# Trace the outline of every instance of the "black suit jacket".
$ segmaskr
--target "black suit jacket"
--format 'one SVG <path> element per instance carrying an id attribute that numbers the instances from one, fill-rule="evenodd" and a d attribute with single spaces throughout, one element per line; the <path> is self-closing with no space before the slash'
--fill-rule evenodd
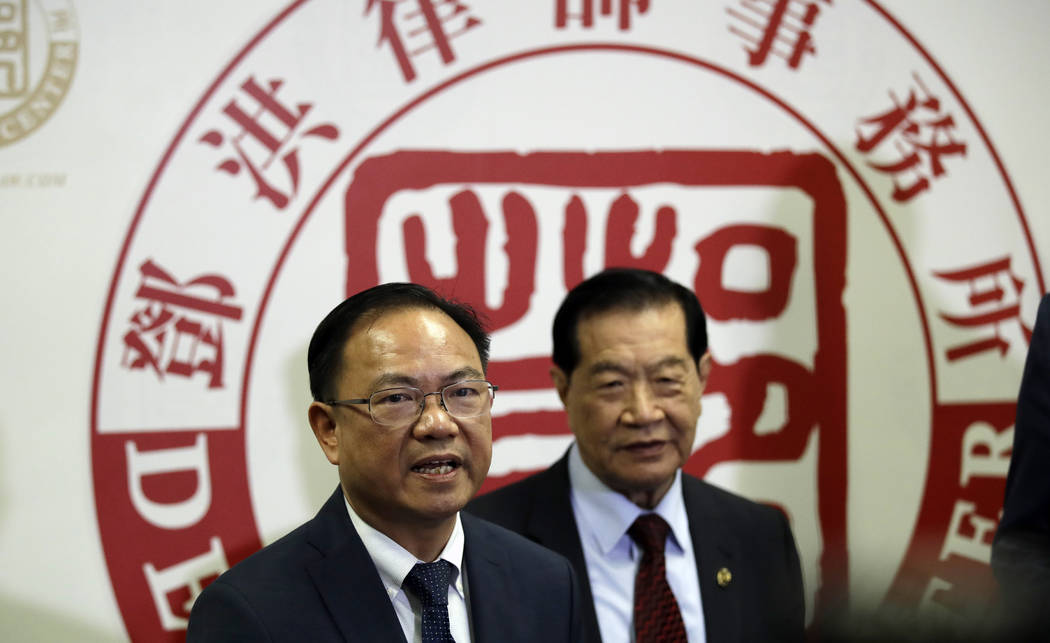
<path id="1" fill-rule="evenodd" d="M 683 473 L 683 494 L 697 563 L 707 640 L 712 643 L 736 641 L 799 641 L 804 637 L 804 603 L 800 564 L 792 534 L 784 516 L 777 510 L 747 500 Z M 600 635 L 585 561 L 570 498 L 567 454 L 547 470 L 472 500 L 464 510 L 513 530 L 569 559 L 575 568 L 583 596 L 588 643 L 600 643 Z M 715 573 L 723 567 L 731 571 L 733 580 L 725 587 L 718 586 Z"/>
<path id="2" fill-rule="evenodd" d="M 204 589 L 191 610 L 187 639 L 191 642 L 283 641 L 387 643 L 404 640 L 403 632 L 376 568 L 347 514 L 339 487 L 313 519 L 231 568 Z M 555 641 L 574 643 L 585 638 L 581 630 L 581 600 L 573 571 L 566 560 L 506 530 L 469 515 L 461 514 L 465 538 L 464 557 L 474 642 Z"/>
<path id="3" fill-rule="evenodd" d="M 1050 350 L 1050 295 L 1045 295 L 1040 303 L 1022 378 L 1017 405 L 1012 455 L 1006 485 L 1003 513 L 993 544 L 991 564 L 1001 587 L 1002 596 L 1011 613 L 1019 619 L 1038 622 L 1040 628 L 1050 628 Z"/>

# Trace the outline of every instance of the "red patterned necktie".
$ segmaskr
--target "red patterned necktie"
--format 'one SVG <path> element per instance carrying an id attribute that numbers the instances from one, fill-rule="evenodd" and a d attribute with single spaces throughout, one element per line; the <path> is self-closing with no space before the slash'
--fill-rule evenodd
<path id="1" fill-rule="evenodd" d="M 630 536 L 644 552 L 635 581 L 634 602 L 634 624 L 637 643 L 685 643 L 687 639 L 680 609 L 666 578 L 664 550 L 670 527 L 657 513 L 640 515 L 628 530 Z"/>

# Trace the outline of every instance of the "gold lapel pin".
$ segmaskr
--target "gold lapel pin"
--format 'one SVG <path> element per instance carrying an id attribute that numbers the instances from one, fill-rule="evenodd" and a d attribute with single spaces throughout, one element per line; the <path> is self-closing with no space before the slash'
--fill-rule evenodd
<path id="1" fill-rule="evenodd" d="M 729 585 L 732 579 L 732 574 L 728 568 L 722 567 L 717 571 L 716 576 L 716 582 L 720 587 L 725 588 Z"/>

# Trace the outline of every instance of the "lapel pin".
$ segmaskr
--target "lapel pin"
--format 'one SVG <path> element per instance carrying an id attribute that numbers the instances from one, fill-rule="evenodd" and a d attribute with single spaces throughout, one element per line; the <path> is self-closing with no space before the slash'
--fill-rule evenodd
<path id="1" fill-rule="evenodd" d="M 729 585 L 732 579 L 732 574 L 728 568 L 722 567 L 717 571 L 716 576 L 716 582 L 720 587 L 725 588 Z"/>

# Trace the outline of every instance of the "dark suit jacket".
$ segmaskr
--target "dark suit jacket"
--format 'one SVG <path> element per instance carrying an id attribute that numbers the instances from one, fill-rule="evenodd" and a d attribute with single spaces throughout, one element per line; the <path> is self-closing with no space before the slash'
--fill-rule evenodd
<path id="1" fill-rule="evenodd" d="M 1017 404 L 1013 449 L 1006 486 L 1003 514 L 993 543 L 991 563 L 1007 605 L 1019 618 L 1039 621 L 1042 627 L 1050 628 L 1050 471 L 1050 343 L 1050 295 L 1045 295 L 1040 304 L 1026 361 Z"/>
<path id="2" fill-rule="evenodd" d="M 804 633 L 804 602 L 800 565 L 791 530 L 781 512 L 739 497 L 683 473 L 683 494 L 696 557 L 707 638 L 709 642 L 802 640 Z M 579 579 L 585 607 L 585 625 L 590 643 L 601 642 L 584 555 L 571 504 L 567 454 L 545 471 L 472 500 L 465 510 L 519 533 L 571 560 Z M 716 581 L 716 572 L 725 566 L 732 574 L 732 581 L 723 589 Z"/>
<path id="3" fill-rule="evenodd" d="M 389 643 L 404 640 L 403 631 L 376 568 L 347 514 L 341 489 L 337 489 L 314 518 L 238 564 L 207 586 L 197 599 L 191 613 L 187 637 L 189 642 L 284 641 Z M 464 557 L 474 640 L 479 643 L 514 641 L 560 641 L 572 643 L 582 640 L 579 591 L 571 567 L 564 559 L 504 529 L 468 515 L 461 515 L 465 538 Z"/>

